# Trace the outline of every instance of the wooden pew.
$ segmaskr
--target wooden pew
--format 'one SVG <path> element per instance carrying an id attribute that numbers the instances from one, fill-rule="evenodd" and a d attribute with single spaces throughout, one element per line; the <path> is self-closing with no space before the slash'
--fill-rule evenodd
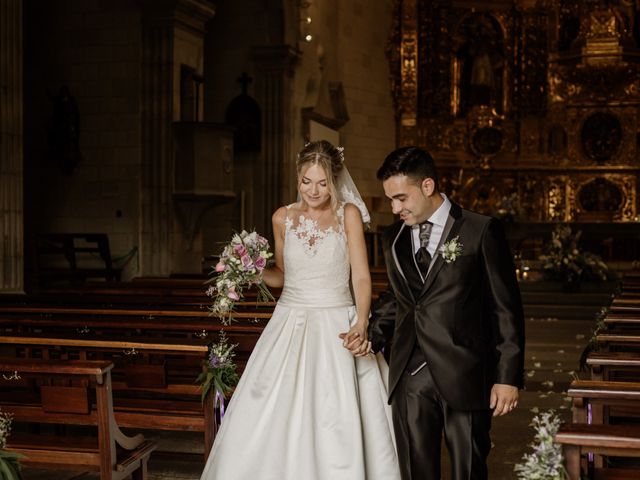
<path id="1" fill-rule="evenodd" d="M 592 475 L 588 478 L 640 478 L 640 471 L 604 469 L 602 455 L 637 456 L 633 439 L 637 432 L 614 430 L 618 428 L 635 427 L 631 425 L 610 425 L 612 417 L 618 423 L 640 415 L 640 383 L 634 383 L 640 380 L 640 331 L 638 327 L 640 314 L 633 302 L 615 299 L 604 320 L 606 328 L 595 337 L 600 350 L 589 354 L 585 363 L 591 368 L 592 381 L 573 381 L 567 394 L 573 399 L 573 419 L 576 424 L 566 426 L 560 431 L 563 435 L 568 434 L 574 440 L 564 441 L 567 458 L 567 467 L 570 471 L 570 478 L 575 478 L 579 469 L 579 461 L 575 458 L 583 451 L 589 451 L 595 454 L 594 463 L 589 465 Z M 580 425 L 587 422 L 587 408 L 591 411 L 591 425 Z M 560 434 L 559 441 L 569 438 Z"/>
<path id="2" fill-rule="evenodd" d="M 2 385 L 8 387 L 10 391 L 4 392 L 0 400 L 3 411 L 11 413 L 15 422 L 44 423 L 71 425 L 97 425 L 97 437 L 79 437 L 75 434 L 67 437 L 24 434 L 14 431 L 10 437 L 7 449 L 23 455 L 22 464 L 29 466 L 99 471 L 101 480 L 120 480 L 132 475 L 133 480 L 143 480 L 147 478 L 147 464 L 150 454 L 157 447 L 154 442 L 146 441 L 141 434 L 131 438 L 121 432 L 114 416 L 111 392 L 111 371 L 113 364 L 107 361 L 60 361 L 6 358 L 0 358 L 0 371 L 3 375 Z M 55 385 L 53 380 L 65 379 L 76 386 L 65 386 Z M 15 386 L 7 378 L 13 378 L 28 387 Z M 39 386 L 39 394 L 34 401 L 33 386 Z M 89 396 L 89 392 L 96 396 Z"/>
<path id="3" fill-rule="evenodd" d="M 606 351 L 602 352 L 593 352 L 589 354 L 586 361 L 586 365 L 590 367 L 591 375 L 591 379 L 597 381 L 613 381 L 622 379 L 625 373 L 629 379 L 640 379 L 640 352 L 611 352 Z"/>
<path id="4" fill-rule="evenodd" d="M 51 282 L 62 280 L 71 282 L 73 284 L 85 281 L 89 278 L 103 278 L 107 281 L 120 281 L 121 271 L 113 267 L 107 234 L 83 233 L 52 233 L 37 235 L 33 241 L 34 273 L 37 284 L 41 286 Z M 102 266 L 95 266 L 86 264 L 94 256 L 101 258 Z M 67 263 L 64 267 L 56 265 L 56 260 L 64 259 Z"/>
<path id="5" fill-rule="evenodd" d="M 173 308 L 169 307 L 162 309 L 136 308 L 127 307 L 106 309 L 100 308 L 89 308 L 62 306 L 0 306 L 0 317 L 17 314 L 39 314 L 51 316 L 57 314 L 92 316 L 106 316 L 110 317 L 117 316 L 145 316 L 149 318 L 163 317 L 198 318 L 212 318 L 207 311 L 192 309 L 187 310 L 177 307 Z M 245 318 L 266 319 L 270 318 L 273 309 L 268 307 L 260 308 L 259 306 L 254 309 L 236 312 L 239 318 Z"/>
<path id="6" fill-rule="evenodd" d="M 171 309 L 157 310 L 130 308 L 116 309 L 53 307 L 16 307 L 3 307 L 3 311 L 0 315 L 0 333 L 15 334 L 35 332 L 64 334 L 74 337 L 81 334 L 90 335 L 105 335 L 122 340 L 139 338 L 165 338 L 206 339 L 213 341 L 221 331 L 225 331 L 231 343 L 238 344 L 237 353 L 238 367 L 242 369 L 271 314 L 269 310 L 260 309 L 256 312 L 252 306 L 247 311 L 234 314 L 235 320 L 230 326 L 224 326 L 219 319 L 209 316 L 207 312 L 197 311 L 184 311 Z"/>
<path id="7" fill-rule="evenodd" d="M 640 427 L 625 425 L 605 425 L 572 424 L 561 427 L 555 437 L 555 441 L 563 446 L 563 451 L 565 459 L 565 465 L 569 480 L 581 480 L 581 458 L 589 452 L 593 454 L 623 457 L 640 457 Z M 593 477 L 602 480 L 622 480 L 639 478 L 640 470 L 635 470 L 601 468 L 595 471 Z"/>
<path id="8" fill-rule="evenodd" d="M 636 315 L 627 313 L 608 313 L 604 319 L 604 322 L 608 330 L 612 331 L 615 330 L 622 329 L 626 330 L 633 329 L 638 329 L 640 326 L 640 315 Z"/>
<path id="9" fill-rule="evenodd" d="M 127 340 L 102 336 L 75 336 L 60 334 L 22 334 L 18 335 L 0 335 L 0 344 L 13 347 L 24 356 L 29 357 L 36 355 L 45 360 L 78 358 L 82 360 L 104 358 L 122 366 L 131 358 L 141 355 L 151 357 L 156 354 L 166 362 L 156 365 L 145 363 L 149 367 L 138 372 L 129 365 L 120 369 L 121 374 L 118 380 L 113 382 L 115 419 L 120 426 L 164 430 L 193 431 L 204 432 L 205 459 L 212 445 L 215 434 L 215 414 L 211 395 L 201 401 L 201 391 L 195 380 L 201 368 L 201 362 L 208 352 L 207 339 L 135 338 Z M 165 383 L 156 381 L 165 377 L 164 371 L 167 377 L 175 376 L 175 380 L 168 379 Z M 129 374 L 122 376 L 123 371 Z"/>
<path id="10" fill-rule="evenodd" d="M 626 415 L 636 416 L 640 415 L 640 382 L 580 380 L 573 380 L 566 394 L 572 399 L 573 407 L 573 422 L 578 423 L 587 423 L 588 415 L 588 407 L 591 406 L 592 418 L 590 423 L 597 424 L 608 423 L 608 415 L 603 415 L 604 407 L 621 407 L 617 411 Z"/>
<path id="11" fill-rule="evenodd" d="M 607 350 L 624 350 L 631 351 L 640 349 L 640 330 L 630 329 L 622 332 L 619 331 L 605 332 L 596 335 L 596 341 L 598 345 Z"/>

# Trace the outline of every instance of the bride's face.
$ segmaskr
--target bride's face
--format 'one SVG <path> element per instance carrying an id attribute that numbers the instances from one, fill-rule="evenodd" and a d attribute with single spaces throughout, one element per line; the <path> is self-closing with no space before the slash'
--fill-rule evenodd
<path id="1" fill-rule="evenodd" d="M 299 192 L 302 198 L 310 207 L 315 208 L 321 207 L 330 200 L 330 191 L 328 185 L 327 176 L 323 168 L 317 164 L 313 164 L 307 168 L 302 170 L 300 174 Z"/>

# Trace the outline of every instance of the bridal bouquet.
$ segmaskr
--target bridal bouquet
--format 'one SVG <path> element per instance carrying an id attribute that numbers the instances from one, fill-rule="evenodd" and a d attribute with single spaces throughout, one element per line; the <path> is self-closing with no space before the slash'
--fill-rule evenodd
<path id="1" fill-rule="evenodd" d="M 7 439 L 11 430 L 11 424 L 12 418 L 11 414 L 0 412 L 0 477 L 4 480 L 20 480 L 21 478 L 19 459 L 23 457 L 16 453 L 5 450 Z"/>
<path id="2" fill-rule="evenodd" d="M 206 282 L 211 284 L 205 293 L 214 300 L 209 310 L 212 314 L 221 318 L 223 324 L 227 325 L 233 320 L 231 316 L 235 303 L 243 298 L 243 291 L 253 285 L 257 286 L 258 294 L 258 301 L 273 301 L 274 297 L 262 280 L 262 275 L 268 260 L 273 255 L 269 250 L 269 242 L 254 231 L 250 232 L 243 231 L 233 235 L 231 242 L 225 246 L 212 273 L 214 277 Z"/>
<path id="3" fill-rule="evenodd" d="M 218 343 L 210 345 L 208 358 L 203 361 L 203 371 L 196 380 L 201 384 L 203 401 L 210 389 L 214 387 L 216 404 L 224 404 L 224 397 L 232 388 L 236 386 L 239 380 L 234 360 L 236 344 L 229 344 L 228 340 L 225 333 L 221 332 Z"/>

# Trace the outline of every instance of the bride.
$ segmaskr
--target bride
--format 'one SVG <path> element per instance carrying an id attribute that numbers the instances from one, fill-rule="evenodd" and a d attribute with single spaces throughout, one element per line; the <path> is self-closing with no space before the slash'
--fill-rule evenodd
<path id="1" fill-rule="evenodd" d="M 372 356 L 366 335 L 371 297 L 371 283 L 364 240 L 363 219 L 369 220 L 368 213 L 344 165 L 342 151 L 326 141 L 308 143 L 297 156 L 299 202 L 278 209 L 273 216 L 275 247 L 275 266 L 265 271 L 264 280 L 270 287 L 283 287 L 277 306 L 254 349 L 232 398 L 202 475 L 202 480 L 396 480 L 400 478 L 387 398 L 387 367 L 381 356 Z M 350 291 L 350 277 L 354 295 Z"/>

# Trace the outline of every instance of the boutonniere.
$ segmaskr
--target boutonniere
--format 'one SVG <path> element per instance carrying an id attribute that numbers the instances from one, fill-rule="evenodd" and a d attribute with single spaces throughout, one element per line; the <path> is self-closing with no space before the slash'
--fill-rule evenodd
<path id="1" fill-rule="evenodd" d="M 439 252 L 443 258 L 446 263 L 450 263 L 455 262 L 460 255 L 462 255 L 462 243 L 458 242 L 459 236 L 457 236 L 446 242 L 439 248 Z"/>

